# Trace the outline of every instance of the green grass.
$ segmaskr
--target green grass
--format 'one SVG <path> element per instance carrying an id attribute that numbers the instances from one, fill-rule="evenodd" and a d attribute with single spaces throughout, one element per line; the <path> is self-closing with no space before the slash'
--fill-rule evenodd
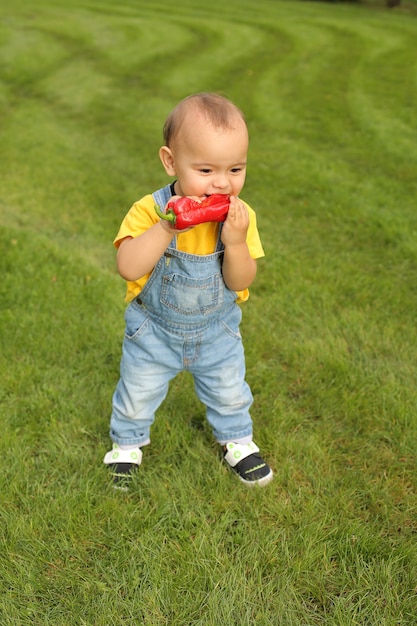
<path id="1" fill-rule="evenodd" d="M 0 422 L 0 623 L 5 626 L 133 625 L 162 626 L 290 626 L 415 625 L 417 612 L 416 317 L 417 301 L 417 138 L 415 120 L 417 22 L 408 4 L 394 11 L 363 6 L 265 0 L 195 3 L 190 0 L 142 2 L 16 0 L 11 8 L 0 7 L 0 271 Z M 188 375 L 177 377 L 158 416 L 141 470 L 130 495 L 112 491 L 102 459 L 109 446 L 108 427 L 111 398 L 117 379 L 123 329 L 124 283 L 116 274 L 112 239 L 132 202 L 166 182 L 157 157 L 164 117 L 181 97 L 199 90 L 223 91 L 245 110 L 251 133 L 249 175 L 243 196 L 256 210 L 265 251 L 243 320 L 248 376 L 254 395 L 255 437 L 277 474 L 265 490 L 246 490 L 222 465 Z"/>

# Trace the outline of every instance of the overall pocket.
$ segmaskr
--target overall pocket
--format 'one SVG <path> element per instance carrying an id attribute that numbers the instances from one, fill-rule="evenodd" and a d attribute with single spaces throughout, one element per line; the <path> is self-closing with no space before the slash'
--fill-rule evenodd
<path id="1" fill-rule="evenodd" d="M 202 278 L 193 278 L 177 273 L 173 273 L 168 275 L 163 275 L 160 299 L 161 304 L 178 313 L 185 316 L 206 315 L 215 311 L 221 307 L 223 303 L 222 276 L 218 273 Z"/>
<path id="2" fill-rule="evenodd" d="M 133 340 L 139 337 L 144 331 L 146 327 L 149 320 L 148 316 L 144 312 L 143 308 L 135 300 L 130 303 L 125 311 L 125 337 L 128 339 Z"/>

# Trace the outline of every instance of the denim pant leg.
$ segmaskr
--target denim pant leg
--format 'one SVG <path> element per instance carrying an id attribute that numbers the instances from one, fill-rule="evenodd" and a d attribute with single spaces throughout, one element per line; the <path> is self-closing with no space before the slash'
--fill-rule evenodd
<path id="1" fill-rule="evenodd" d="M 207 419 L 212 428 L 214 437 L 221 445 L 230 441 L 246 443 L 252 440 L 252 421 L 249 411 L 253 401 L 251 390 L 245 380 L 245 366 L 244 351 L 239 328 L 241 313 L 239 307 L 235 306 L 224 319 L 214 324 L 203 334 L 198 351 L 198 357 L 189 368 L 194 377 L 195 386 L 198 397 L 207 406 Z"/>
<path id="2" fill-rule="evenodd" d="M 113 396 L 113 407 L 110 425 L 110 436 L 113 441 L 122 445 L 136 444 L 142 446 L 150 443 L 150 428 L 154 421 L 155 413 L 167 395 L 170 380 L 181 370 L 181 365 L 175 354 L 175 345 L 172 350 L 162 329 L 160 329 L 140 311 L 140 307 L 135 304 L 129 306 L 126 312 L 126 332 L 123 344 L 120 371 L 120 378 Z"/>

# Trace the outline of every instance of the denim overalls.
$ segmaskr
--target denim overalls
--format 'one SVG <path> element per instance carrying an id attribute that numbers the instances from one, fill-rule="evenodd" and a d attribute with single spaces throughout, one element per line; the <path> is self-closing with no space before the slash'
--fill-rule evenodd
<path id="1" fill-rule="evenodd" d="M 155 267 L 139 296 L 128 305 L 125 314 L 126 326 L 120 371 L 120 378 L 114 394 L 110 430 L 111 439 L 118 444 L 143 446 L 150 442 L 150 430 L 156 411 L 167 395 L 169 382 L 175 375 L 184 370 L 190 371 L 194 378 L 195 390 L 200 400 L 206 407 L 206 414 L 214 436 L 221 445 L 228 442 L 247 443 L 252 440 L 252 422 L 249 411 L 253 398 L 249 387 L 245 381 L 245 364 L 243 347 L 239 330 L 241 311 L 236 302 L 236 293 L 227 288 L 223 280 L 221 270 L 223 247 L 220 237 L 221 227 L 215 252 L 207 255 L 194 255 L 177 250 L 175 237 Z M 172 193 L 170 184 L 153 194 L 156 204 L 164 208 Z"/>

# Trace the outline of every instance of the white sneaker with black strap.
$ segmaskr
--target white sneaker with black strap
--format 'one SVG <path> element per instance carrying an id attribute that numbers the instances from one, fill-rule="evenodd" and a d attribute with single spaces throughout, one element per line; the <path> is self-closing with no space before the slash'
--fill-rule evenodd
<path id="1" fill-rule="evenodd" d="M 114 487 L 119 489 L 126 490 L 133 475 L 138 468 L 142 461 L 143 454 L 141 449 L 139 447 L 126 450 L 122 449 L 118 444 L 114 443 L 112 450 L 106 453 L 103 462 L 110 468 L 113 481 Z"/>
<path id="2" fill-rule="evenodd" d="M 257 445 L 253 441 L 248 444 L 242 444 L 230 442 L 224 446 L 224 459 L 228 466 L 236 472 L 242 482 L 249 486 L 256 486 L 254 485 L 264 486 L 270 482 L 273 477 L 273 473 L 271 469 L 260 455 L 260 451 Z"/>

